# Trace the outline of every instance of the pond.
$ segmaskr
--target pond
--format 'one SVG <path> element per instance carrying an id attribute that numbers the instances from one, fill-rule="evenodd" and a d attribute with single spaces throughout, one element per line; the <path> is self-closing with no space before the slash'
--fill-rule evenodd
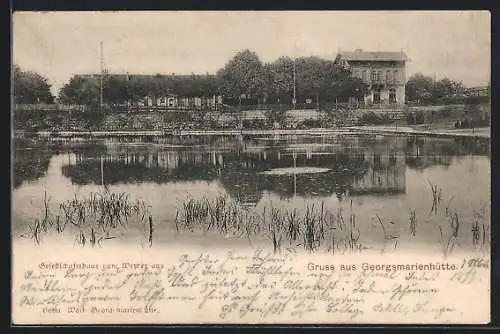
<path id="1" fill-rule="evenodd" d="M 13 196 L 12 229 L 14 238 L 31 238 L 36 243 L 70 240 L 86 247 L 96 246 L 105 247 L 107 243 L 137 243 L 138 247 L 153 247 L 157 244 L 193 243 L 199 245 L 226 244 L 238 247 L 261 245 L 277 251 L 286 248 L 325 252 L 367 251 L 394 252 L 401 249 L 448 253 L 489 248 L 490 228 L 490 140 L 363 135 L 355 134 L 278 136 L 174 136 L 157 138 L 57 139 L 28 138 L 15 140 L 13 144 Z"/>

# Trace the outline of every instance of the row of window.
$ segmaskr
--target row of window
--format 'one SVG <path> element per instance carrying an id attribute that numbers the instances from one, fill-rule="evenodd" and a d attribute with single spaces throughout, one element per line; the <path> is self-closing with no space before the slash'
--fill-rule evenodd
<path id="1" fill-rule="evenodd" d="M 399 72 L 396 68 L 396 70 L 385 70 L 385 74 L 383 70 L 354 70 L 354 76 L 361 79 L 365 82 L 383 82 L 395 84 L 399 84 L 401 81 L 399 77 Z"/>

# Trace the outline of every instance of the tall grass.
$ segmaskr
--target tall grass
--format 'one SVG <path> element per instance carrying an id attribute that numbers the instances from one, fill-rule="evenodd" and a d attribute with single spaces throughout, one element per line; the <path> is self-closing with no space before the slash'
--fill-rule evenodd
<path id="1" fill-rule="evenodd" d="M 431 188 L 432 196 L 432 208 L 431 206 L 430 214 L 437 214 L 438 212 L 439 204 L 441 203 L 442 197 L 442 188 L 438 187 L 438 185 L 433 183 L 429 180 L 428 179 L 428 183 Z"/>
<path id="2" fill-rule="evenodd" d="M 398 247 L 397 246 L 397 243 L 399 236 L 394 234 L 390 233 L 387 229 L 386 224 L 395 224 L 393 221 L 389 221 L 385 224 L 378 214 L 377 213 L 376 217 L 381 227 L 381 229 L 383 233 L 383 242 L 382 246 L 381 253 L 384 253 L 386 249 L 387 243 L 394 240 L 394 248 Z"/>
<path id="3" fill-rule="evenodd" d="M 318 251 L 323 245 L 331 254 L 362 251 L 369 248 L 362 240 L 362 231 L 359 227 L 358 217 L 352 201 L 350 201 L 348 216 L 345 218 L 345 209 L 342 204 L 336 209 L 327 208 L 324 202 L 307 204 L 304 209 L 276 207 L 272 205 L 263 207 L 260 212 L 243 209 L 235 202 L 224 195 L 219 195 L 210 200 L 206 198 L 194 199 L 192 197 L 182 200 L 176 215 L 176 227 L 178 231 L 185 230 L 192 230 L 193 226 L 198 226 L 205 231 L 212 230 L 221 234 L 247 238 L 251 242 L 255 239 L 267 239 L 270 243 L 274 252 L 280 252 L 284 242 L 291 247 L 302 246 L 306 251 L 311 252 Z M 438 227 L 441 237 L 440 243 L 445 255 L 450 254 L 458 244 L 458 238 L 463 219 L 458 212 L 452 211 L 449 202 L 446 211 L 447 228 Z M 395 249 L 399 244 L 400 236 L 390 231 L 390 226 L 395 225 L 393 221 L 382 218 L 379 214 L 375 215 L 378 227 L 383 234 L 381 254 L 385 252 L 390 243 Z M 409 219 L 410 236 L 416 237 L 417 224 L 416 209 L 411 209 Z M 484 244 L 487 240 L 487 225 L 478 223 L 474 240 L 480 240 L 483 234 Z M 442 192 L 439 187 L 433 185 L 433 189 L 437 191 L 436 204 L 441 201 Z M 477 212 L 477 218 L 484 214 L 481 210 Z"/>
<path id="4" fill-rule="evenodd" d="M 249 211 L 240 207 L 236 202 L 231 200 L 225 195 L 218 195 L 212 199 L 205 198 L 195 199 L 190 196 L 179 203 L 175 220 L 176 231 L 180 232 L 185 230 L 190 231 L 199 228 L 206 232 L 214 231 L 226 236 L 246 237 L 249 241 L 262 236 L 271 242 L 274 252 L 281 252 L 284 241 L 290 246 L 302 246 L 308 251 L 315 251 L 328 240 L 328 248 L 333 254 L 337 250 L 343 251 L 350 250 L 358 250 L 363 248 L 360 244 L 360 231 L 356 226 L 356 217 L 351 204 L 351 212 L 348 224 L 345 224 L 341 209 L 335 214 L 327 210 L 323 201 L 319 206 L 315 204 L 308 204 L 300 214 L 296 207 L 291 209 L 271 206 L 263 208 L 260 213 Z"/>
<path id="5" fill-rule="evenodd" d="M 409 223 L 410 231 L 411 236 L 415 237 L 416 235 L 416 214 L 415 209 L 414 209 L 410 211 Z"/>
<path id="6" fill-rule="evenodd" d="M 116 193 L 112 192 L 107 188 L 103 188 L 98 192 L 92 192 L 87 197 L 79 198 L 76 194 L 72 199 L 60 203 L 56 212 L 51 212 L 49 202 L 50 201 L 45 192 L 42 214 L 40 217 L 34 219 L 34 224 L 28 226 L 28 234 L 23 234 L 23 236 L 28 237 L 34 240 L 36 244 L 40 243 L 41 236 L 42 232 L 46 234 L 53 232 L 60 234 L 66 231 L 68 225 L 76 231 L 75 236 L 75 243 L 84 246 L 89 243 L 92 246 L 101 245 L 103 241 L 115 238 L 112 233 L 119 228 L 126 229 L 130 218 L 132 218 L 142 224 L 149 223 L 149 234 L 150 244 L 152 244 L 153 232 L 153 226 L 152 217 L 149 211 L 149 207 L 144 201 L 140 200 L 132 201 L 129 194 L 123 193 Z"/>
<path id="7" fill-rule="evenodd" d="M 255 241 L 269 242 L 275 254 L 281 252 L 284 244 L 291 248 L 302 247 L 309 252 L 314 252 L 323 247 L 332 254 L 363 251 L 368 248 L 363 239 L 359 218 L 351 199 L 346 211 L 342 200 L 336 208 L 329 207 L 323 202 L 309 203 L 302 209 L 270 205 L 258 210 L 245 208 L 224 193 L 211 198 L 204 197 L 196 198 L 190 195 L 178 202 L 175 218 L 175 228 L 178 233 L 200 231 L 204 233 L 214 233 L 233 238 L 246 238 L 251 245 Z M 40 213 L 28 227 L 23 236 L 33 239 L 39 245 L 44 235 L 53 231 L 57 234 L 67 233 L 70 227 L 76 243 L 82 246 L 102 246 L 103 241 L 116 238 L 118 230 L 126 230 L 130 222 L 138 223 L 143 227 L 145 244 L 152 248 L 156 228 L 149 206 L 142 200 L 132 200 L 129 194 L 111 192 L 107 187 L 81 198 L 76 195 L 71 199 L 58 204 L 56 211 L 51 203 L 51 199 L 45 192 Z M 439 243 L 445 256 L 451 254 L 456 247 L 460 245 L 458 241 L 463 222 L 467 222 L 467 218 L 451 208 L 452 195 L 444 211 L 445 226 L 437 226 L 440 236 Z M 473 210 L 471 231 L 472 237 L 472 245 L 476 247 L 489 247 L 489 224 L 484 219 L 486 215 L 486 203 L 482 203 L 482 207 Z M 391 232 L 390 227 L 394 222 L 377 214 L 375 228 L 379 228 L 383 235 L 381 254 L 391 242 L 397 248 L 400 236 Z M 431 212 L 437 214 L 437 209 L 442 197 L 442 189 L 430 182 L 433 196 L 433 207 Z M 409 219 L 410 237 L 416 237 L 417 224 L 416 209 L 411 209 Z"/>
<path id="8" fill-rule="evenodd" d="M 485 224 L 484 219 L 486 211 L 486 203 L 482 202 L 479 210 L 473 209 L 472 222 L 472 230 L 471 228 L 472 236 L 472 243 L 475 248 L 482 247 L 488 247 L 490 243 L 489 236 L 489 226 Z"/>

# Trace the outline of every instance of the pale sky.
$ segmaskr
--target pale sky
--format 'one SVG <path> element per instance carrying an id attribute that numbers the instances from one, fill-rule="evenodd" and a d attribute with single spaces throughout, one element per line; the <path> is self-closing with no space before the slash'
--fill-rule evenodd
<path id="1" fill-rule="evenodd" d="M 271 61 L 281 56 L 307 56 L 314 55 L 333 60 L 338 50 L 349 51 L 359 48 L 369 51 L 404 51 L 412 61 L 407 64 L 408 75 L 419 72 L 441 79 L 445 76 L 455 80 L 461 80 L 466 86 L 485 85 L 490 79 L 491 50 L 490 15 L 489 11 L 367 11 L 363 12 L 341 11 L 294 11 L 184 12 L 130 12 L 18 12 L 13 15 L 13 61 L 24 69 L 36 71 L 48 78 L 53 87 L 54 93 L 76 73 L 100 72 L 100 41 L 104 46 L 104 63 L 109 72 L 150 74 L 161 73 L 189 74 L 194 73 L 214 73 L 233 57 L 236 52 L 247 48 L 256 52 L 263 61 Z"/>

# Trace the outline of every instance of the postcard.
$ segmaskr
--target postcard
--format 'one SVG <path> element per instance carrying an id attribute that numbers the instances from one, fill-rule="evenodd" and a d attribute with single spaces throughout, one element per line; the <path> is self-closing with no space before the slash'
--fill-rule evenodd
<path id="1" fill-rule="evenodd" d="M 12 325 L 113 324 L 484 324 L 490 323 L 491 156 L 490 13 L 486 11 L 300 11 L 158 11 L 144 12 L 122 11 L 114 12 L 13 12 L 12 63 Z"/>

